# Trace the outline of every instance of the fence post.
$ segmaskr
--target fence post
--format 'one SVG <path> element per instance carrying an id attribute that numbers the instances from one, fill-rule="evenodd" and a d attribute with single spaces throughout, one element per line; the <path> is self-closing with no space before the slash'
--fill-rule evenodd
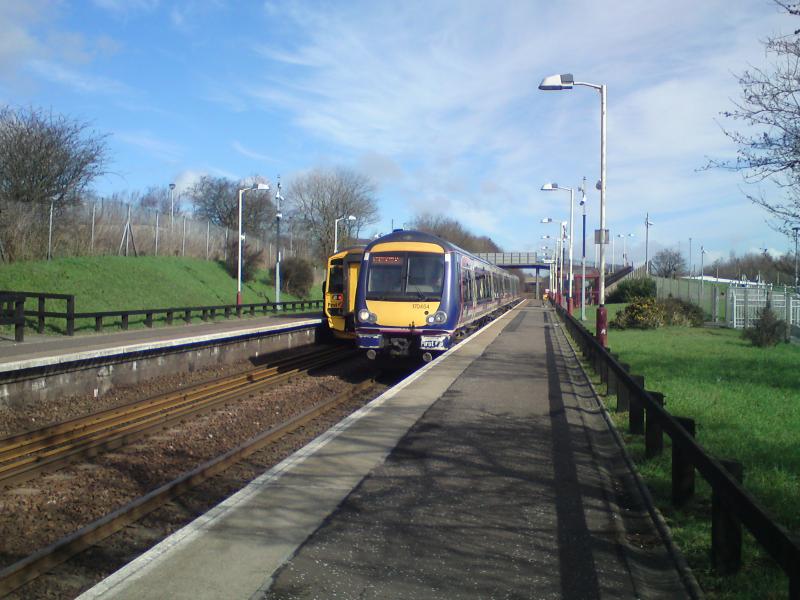
<path id="1" fill-rule="evenodd" d="M 744 287 L 744 327 L 746 330 L 749 326 L 749 291 L 748 287 Z"/>
<path id="2" fill-rule="evenodd" d="M 14 326 L 15 342 L 23 342 L 24 340 L 25 315 L 24 314 L 25 296 L 18 298 L 14 303 Z"/>
<path id="3" fill-rule="evenodd" d="M 37 331 L 40 335 L 44 333 L 45 325 L 45 315 L 44 317 L 45 309 L 45 298 L 43 294 L 38 297 L 38 324 Z"/>
<path id="4" fill-rule="evenodd" d="M 607 386 L 606 395 L 609 396 L 612 394 L 616 394 L 618 389 L 618 385 L 617 378 L 615 372 L 609 368 L 607 376 Z M 615 360 L 618 361 L 619 355 L 615 353 L 609 352 L 610 356 Z"/>
<path id="5" fill-rule="evenodd" d="M 75 321 L 75 304 L 74 295 L 72 295 L 67 298 L 67 335 L 72 336 L 74 335 Z"/>
<path id="6" fill-rule="evenodd" d="M 685 451 L 679 445 L 674 438 L 672 444 L 672 502 L 674 506 L 679 507 L 684 505 L 694 495 L 695 485 L 695 470 Z M 696 432 L 694 419 L 679 417 L 673 417 L 693 438 Z"/>
<path id="7" fill-rule="evenodd" d="M 127 313 L 122 313 L 122 329 L 124 330 L 128 330 L 129 326 L 129 314 Z"/>
<path id="8" fill-rule="evenodd" d="M 191 313 L 191 309 L 185 309 L 184 312 L 184 320 L 186 324 L 190 324 L 192 319 Z"/>
<path id="9" fill-rule="evenodd" d="M 101 316 L 96 316 L 95 319 L 95 331 L 100 332 L 102 331 L 103 325 L 102 321 L 103 317 Z"/>
<path id="10" fill-rule="evenodd" d="M 186 216 L 184 216 L 183 219 L 183 227 L 182 248 L 182 256 L 185 256 L 185 252 L 186 232 Z"/>
<path id="11" fill-rule="evenodd" d="M 166 325 L 170 326 L 171 325 L 173 324 L 173 317 L 174 311 L 169 309 L 166 313 Z"/>
<path id="12" fill-rule="evenodd" d="M 645 454 L 646 458 L 651 458 L 661 454 L 663 450 L 663 434 L 659 419 L 653 410 L 646 410 L 645 437 Z M 658 392 L 652 391 L 647 391 L 657 404 L 662 407 L 664 406 L 664 395 Z"/>
<path id="13" fill-rule="evenodd" d="M 640 396 L 638 390 L 629 390 L 629 431 L 633 434 L 644 434 L 644 407 Z M 631 375 L 631 378 L 639 388 L 644 389 L 644 376 L 638 375 Z"/>
<path id="14" fill-rule="evenodd" d="M 711 555 L 713 568 L 720 576 L 738 572 L 741 566 L 742 534 L 742 527 L 740 522 L 733 513 L 725 505 L 724 499 L 716 490 L 712 490 L 712 534 Z M 731 460 L 719 460 L 723 467 L 741 484 L 743 478 L 743 465 L 737 461 Z"/>
<path id="15" fill-rule="evenodd" d="M 715 285 L 712 289 L 712 322 L 717 324 L 718 318 L 718 289 Z"/>
<path id="16" fill-rule="evenodd" d="M 785 320 L 786 325 L 785 330 L 785 341 L 790 343 L 791 337 L 791 297 L 789 293 L 785 287 L 784 290 L 784 298 Z"/>
<path id="17" fill-rule="evenodd" d="M 629 399 L 630 393 L 624 381 L 617 381 L 617 395 L 616 412 L 627 412 L 629 409 L 630 403 Z M 630 365 L 627 363 L 619 363 L 622 368 L 626 373 L 630 373 Z"/>
<path id="18" fill-rule="evenodd" d="M 153 312 L 147 312 L 146 315 L 145 322 L 145 326 L 149 328 L 153 328 Z"/>

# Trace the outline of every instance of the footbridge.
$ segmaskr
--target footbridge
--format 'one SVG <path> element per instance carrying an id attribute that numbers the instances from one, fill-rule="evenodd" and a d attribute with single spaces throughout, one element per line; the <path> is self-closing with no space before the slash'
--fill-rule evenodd
<path id="1" fill-rule="evenodd" d="M 535 252 L 497 252 L 495 253 L 476 253 L 477 256 L 500 267 L 507 268 L 549 269 L 553 259 L 547 259 L 544 255 L 540 255 Z"/>

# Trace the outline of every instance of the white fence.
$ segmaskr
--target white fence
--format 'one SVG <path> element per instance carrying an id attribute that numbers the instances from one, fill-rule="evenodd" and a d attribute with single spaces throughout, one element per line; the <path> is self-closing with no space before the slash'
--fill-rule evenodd
<path id="1" fill-rule="evenodd" d="M 800 294 L 788 291 L 778 292 L 766 287 L 756 288 L 744 288 L 732 286 L 728 289 L 727 300 L 727 320 L 728 326 L 738 329 L 746 328 L 752 325 L 758 317 L 761 310 L 769 303 L 777 318 L 786 321 L 790 326 L 793 337 L 800 337 Z"/>

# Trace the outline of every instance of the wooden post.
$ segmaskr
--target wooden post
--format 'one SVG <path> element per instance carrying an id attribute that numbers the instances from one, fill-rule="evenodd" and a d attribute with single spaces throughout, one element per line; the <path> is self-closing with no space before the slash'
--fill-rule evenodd
<path id="1" fill-rule="evenodd" d="M 23 342 L 24 340 L 25 317 L 24 313 L 25 297 L 19 297 L 14 303 L 14 328 L 15 342 Z"/>
<path id="2" fill-rule="evenodd" d="M 170 326 L 171 325 L 173 324 L 173 320 L 174 312 L 173 310 L 168 310 L 166 313 L 166 325 Z"/>
<path id="3" fill-rule="evenodd" d="M 693 497 L 695 488 L 695 470 L 693 465 L 686 454 L 679 445 L 673 438 L 672 443 L 672 501 L 673 505 L 679 507 L 684 505 Z M 681 417 L 673 417 L 693 438 L 696 432 L 694 419 Z"/>
<path id="4" fill-rule="evenodd" d="M 653 410 L 646 410 L 645 438 L 645 454 L 646 458 L 651 458 L 661 454 L 663 450 L 663 432 L 658 418 Z M 648 391 L 650 395 L 657 404 L 662 407 L 664 406 L 664 395 L 658 392 L 652 391 Z"/>
<path id="5" fill-rule="evenodd" d="M 128 330 L 129 326 L 129 314 L 127 313 L 122 313 L 122 329 L 124 330 Z"/>
<path id="6" fill-rule="evenodd" d="M 618 388 L 618 383 L 616 373 L 611 369 L 608 370 L 606 385 L 607 383 L 607 388 L 606 395 L 609 396 L 613 394 L 616 395 Z M 618 362 L 619 356 L 615 353 L 610 353 L 611 357 Z"/>
<path id="7" fill-rule="evenodd" d="M 95 319 L 95 331 L 100 332 L 102 331 L 103 325 L 102 320 L 102 316 L 96 316 Z"/>
<path id="8" fill-rule="evenodd" d="M 74 335 L 75 321 L 75 303 L 74 296 L 70 295 L 67 299 L 67 335 L 72 336 Z"/>
<path id="9" fill-rule="evenodd" d="M 711 552 L 712 564 L 718 575 L 726 575 L 738 572 L 741 567 L 742 533 L 742 527 L 740 522 L 726 506 L 723 498 L 716 490 L 712 490 L 712 539 Z M 743 465 L 737 461 L 729 460 L 721 460 L 719 461 L 732 476 L 741 484 L 743 478 Z"/>
<path id="10" fill-rule="evenodd" d="M 229 306 L 225 306 L 224 311 L 224 315 L 226 319 L 230 318 L 231 312 L 231 307 Z M 237 305 L 237 316 L 240 316 L 240 305 Z"/>
<path id="11" fill-rule="evenodd" d="M 192 320 L 192 316 L 191 312 L 193 312 L 189 309 L 185 309 L 184 312 L 184 320 L 186 324 L 190 324 Z"/>
<path id="12" fill-rule="evenodd" d="M 146 312 L 145 325 L 146 327 L 151 328 L 153 327 L 153 312 Z"/>
<path id="13" fill-rule="evenodd" d="M 617 397 L 616 412 L 626 412 L 629 410 L 630 402 L 630 393 L 624 381 L 619 381 L 617 384 Z M 630 365 L 627 363 L 619 363 L 623 370 L 628 373 L 630 372 Z"/>
<path id="14" fill-rule="evenodd" d="M 204 308 L 202 310 L 202 320 L 204 321 L 208 321 L 208 309 Z"/>
<path id="15" fill-rule="evenodd" d="M 45 297 L 42 295 L 38 295 L 38 326 L 37 331 L 40 335 L 44 333 L 45 325 Z"/>
<path id="16" fill-rule="evenodd" d="M 255 315 L 255 304 L 251 304 L 250 307 L 249 313 L 251 317 L 254 317 Z"/>
<path id="17" fill-rule="evenodd" d="M 629 429 L 630 433 L 640 435 L 644 433 L 644 407 L 638 389 L 629 390 L 630 394 L 629 399 Z M 644 389 L 644 376 L 638 375 L 631 375 L 631 377 L 638 388 Z"/>

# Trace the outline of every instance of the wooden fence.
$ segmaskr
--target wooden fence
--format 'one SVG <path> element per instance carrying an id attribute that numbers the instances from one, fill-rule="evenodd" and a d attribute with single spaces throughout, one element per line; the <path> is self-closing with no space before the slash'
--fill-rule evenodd
<path id="1" fill-rule="evenodd" d="M 66 324 L 65 331 L 67 335 L 74 335 L 76 321 L 81 319 L 94 320 L 94 331 L 101 332 L 111 319 L 115 319 L 122 330 L 128 330 L 131 316 L 144 316 L 144 325 L 152 328 L 157 317 L 163 316 L 166 325 L 172 325 L 176 319 L 187 324 L 197 317 L 204 321 L 212 320 L 219 315 L 229 318 L 234 315 L 239 318 L 245 315 L 289 313 L 315 308 L 322 309 L 323 300 L 305 300 L 241 304 L 182 307 L 86 312 L 76 312 L 74 295 L 32 292 L 0 291 L 0 299 L 4 304 L 3 317 L 6 317 L 8 303 L 5 298 L 16 298 L 17 304 L 24 306 L 25 299 L 37 298 L 37 310 L 23 310 L 22 325 L 14 327 L 24 327 L 25 317 L 36 319 L 38 333 L 44 333 L 46 318 L 64 319 Z M 66 305 L 63 311 L 49 310 L 48 301 L 64 301 Z"/>
<path id="2" fill-rule="evenodd" d="M 742 486 L 743 471 L 741 463 L 713 458 L 695 439 L 695 422 L 691 419 L 673 416 L 664 407 L 664 396 L 658 392 L 646 390 L 643 376 L 630 374 L 630 365 L 620 362 L 579 322 L 560 307 L 555 308 L 584 356 L 607 386 L 607 393 L 617 395 L 617 412 L 629 412 L 629 433 L 645 435 L 645 456 L 650 458 L 663 452 L 663 434 L 668 434 L 672 443 L 672 503 L 677 506 L 683 505 L 693 496 L 695 487 L 695 471 L 699 472 L 712 488 L 712 521 L 711 548 L 712 562 L 716 571 L 723 575 L 738 571 L 741 565 L 742 524 L 783 570 L 789 579 L 789 599 L 800 600 L 800 540 L 774 520 Z"/>
<path id="3" fill-rule="evenodd" d="M 24 309 L 25 299 L 24 295 L 5 292 L 0 292 L 0 325 L 13 325 L 15 342 L 20 342 L 24 341 L 24 330 L 25 322 Z"/>

